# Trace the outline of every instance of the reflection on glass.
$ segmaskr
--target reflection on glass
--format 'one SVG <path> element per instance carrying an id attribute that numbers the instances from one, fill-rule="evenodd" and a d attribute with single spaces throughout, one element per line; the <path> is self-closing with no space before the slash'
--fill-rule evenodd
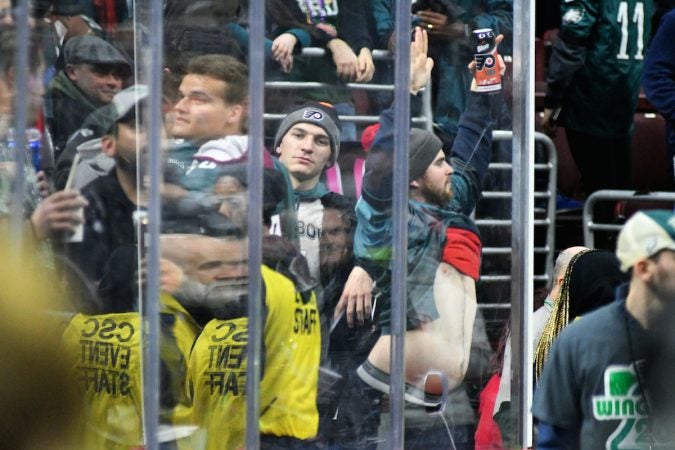
<path id="1" fill-rule="evenodd" d="M 193 421 L 206 432 L 207 448 L 238 448 L 244 444 L 245 393 L 247 326 L 247 264 L 245 240 L 222 240 L 201 236 L 191 236 L 197 245 L 209 246 L 210 257 L 201 257 L 197 270 L 202 272 L 197 276 L 205 286 L 204 300 L 213 318 L 204 327 L 192 350 L 189 369 L 190 389 L 193 400 Z M 312 438 L 316 433 L 318 420 L 316 404 L 320 335 L 315 295 L 311 290 L 299 291 L 296 281 L 302 258 L 290 244 L 281 244 L 278 237 L 271 237 L 268 243 L 275 250 L 265 252 L 265 265 L 262 269 L 264 292 L 264 372 L 261 382 L 261 409 L 260 428 L 269 441 Z M 277 251 L 280 245 L 285 246 L 283 253 Z"/>
<path id="2" fill-rule="evenodd" d="M 12 25 L 5 24 L 0 27 L 0 182 L 0 213 L 4 224 L 14 211 L 22 211 L 28 218 L 35 212 L 40 196 L 36 173 L 40 170 L 42 156 L 41 152 L 43 143 L 42 134 L 38 126 L 38 116 L 42 103 L 41 98 L 44 92 L 41 81 L 44 68 L 44 63 L 39 51 L 39 30 L 30 36 L 29 49 L 35 56 L 28 59 L 27 76 L 28 92 L 24 95 L 18 95 L 16 88 L 18 68 L 15 63 L 18 32 Z M 14 109 L 17 101 L 26 101 L 26 121 L 24 129 L 16 130 Z M 53 230 L 39 214 L 45 209 L 43 207 L 32 220 L 40 239 L 44 239 Z M 25 149 L 18 149 L 16 144 L 20 133 L 24 134 Z M 22 204 L 16 204 L 17 199 L 21 200 Z M 23 166 L 23 172 L 17 171 Z M 23 184 L 17 187 L 17 183 Z M 20 195 L 16 195 L 17 190 Z"/>
<path id="3" fill-rule="evenodd" d="M 77 442 L 83 448 L 115 447 L 120 448 L 141 445 L 144 441 L 142 417 L 143 403 L 143 385 L 141 380 L 142 342 L 141 320 L 138 304 L 139 273 L 143 274 L 144 268 L 138 264 L 139 238 L 136 228 L 145 223 L 143 210 L 146 200 L 138 183 L 138 171 L 144 169 L 147 141 L 143 113 L 147 100 L 147 88 L 142 85 L 134 85 L 111 94 L 107 104 L 94 111 L 98 135 L 81 129 L 74 134 L 81 144 L 75 148 L 69 140 L 62 156 L 69 152 L 72 159 L 66 178 L 65 190 L 73 189 L 76 178 L 86 201 L 81 239 L 70 239 L 62 246 L 62 254 L 70 269 L 69 276 L 90 295 L 83 295 L 63 335 L 64 350 L 71 361 L 86 413 Z M 172 409 L 181 389 L 165 394 L 169 387 L 165 385 L 162 389 L 165 410 Z M 168 297 L 162 299 L 163 313 L 171 316 L 175 307 Z M 80 152 L 83 143 L 90 153 Z M 117 77 L 108 73 L 109 80 L 117 81 Z M 181 327 L 179 322 L 166 333 Z"/>
<path id="4" fill-rule="evenodd" d="M 510 161 L 509 145 L 491 145 L 490 129 L 509 127 L 508 110 L 501 97 L 469 94 L 472 28 L 490 28 L 510 38 L 511 2 L 492 2 L 486 9 L 470 2 L 416 1 L 412 7 L 414 24 L 427 32 L 414 31 L 419 58 L 413 72 L 411 116 L 434 126 L 432 131 L 411 130 L 409 180 L 394 180 L 392 128 L 393 46 L 392 2 L 266 0 L 267 36 L 249 36 L 246 2 L 170 1 L 164 2 L 165 34 L 162 80 L 162 174 L 148 173 L 147 76 L 138 55 L 148 55 L 146 17 L 125 2 L 39 2 L 35 4 L 28 85 L 28 121 L 24 130 L 12 130 L 14 32 L 8 8 L 0 1 L 0 205 L 3 224 L 16 208 L 10 197 L 17 155 L 25 160 L 26 227 L 39 243 L 40 260 L 56 270 L 70 297 L 62 328 L 61 351 L 70 368 L 85 415 L 76 425 L 79 448 L 130 448 L 145 445 L 142 389 L 159 392 L 161 440 L 185 448 L 243 448 L 245 427 L 248 307 L 256 300 L 264 306 L 259 422 L 262 446 L 350 446 L 364 449 L 384 445 L 388 435 L 389 320 L 391 308 L 391 220 L 397 214 L 409 214 L 407 327 L 406 340 L 406 434 L 409 445 L 472 447 L 477 398 L 491 371 L 488 361 L 504 317 L 476 308 L 481 303 L 507 303 L 503 288 L 478 284 L 481 249 L 489 239 L 504 240 L 509 232 L 477 229 L 481 217 L 509 218 L 510 207 L 483 201 L 473 222 L 470 218 L 482 190 L 511 190 L 507 177 L 487 173 L 490 157 Z M 140 295 L 147 278 L 148 179 L 161 175 L 160 298 L 154 299 L 160 307 L 160 385 L 142 386 Z M 262 204 L 248 204 L 249 120 L 264 124 L 264 190 Z M 262 299 L 248 299 L 249 269 L 247 240 L 262 241 Z M 249 73 L 265 73 L 265 117 L 249 117 L 250 100 Z M 390 210 L 393 183 L 407 183 L 411 200 L 407 211 Z M 248 67 L 246 55 L 251 42 L 264 39 L 265 67 Z M 249 208 L 261 209 L 265 236 L 251 236 L 246 222 Z M 483 273 L 495 274 L 510 264 L 508 256 L 483 265 Z M 17 133 L 26 133 L 28 146 L 24 153 L 11 146 Z M 432 97 L 432 112 L 421 112 L 418 93 Z M 433 88 L 420 93 L 431 77 Z"/>

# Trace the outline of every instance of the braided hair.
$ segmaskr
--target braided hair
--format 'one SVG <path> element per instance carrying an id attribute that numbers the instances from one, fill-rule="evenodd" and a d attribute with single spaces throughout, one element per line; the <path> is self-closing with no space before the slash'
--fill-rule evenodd
<path id="1" fill-rule="evenodd" d="M 615 255 L 611 252 L 599 250 L 587 250 L 574 255 L 567 266 L 559 294 L 551 314 L 540 339 L 535 354 L 535 368 L 537 378 L 541 375 L 545 361 L 553 343 L 564 327 L 571 321 L 578 317 L 613 301 L 615 297 L 615 291 L 617 286 L 627 281 L 627 277 L 620 269 L 619 263 Z"/>

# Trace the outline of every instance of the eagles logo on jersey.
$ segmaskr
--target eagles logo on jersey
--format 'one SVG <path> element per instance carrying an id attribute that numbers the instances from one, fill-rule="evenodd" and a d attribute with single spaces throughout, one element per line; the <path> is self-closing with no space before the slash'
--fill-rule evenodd
<path id="1" fill-rule="evenodd" d="M 584 15 L 584 10 L 581 8 L 573 8 L 566 11 L 562 18 L 562 22 L 565 24 L 574 24 L 578 23 L 583 19 Z"/>

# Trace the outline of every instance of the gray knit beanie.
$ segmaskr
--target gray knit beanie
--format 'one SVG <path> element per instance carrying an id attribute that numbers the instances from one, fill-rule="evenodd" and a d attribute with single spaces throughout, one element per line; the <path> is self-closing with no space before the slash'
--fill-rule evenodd
<path id="1" fill-rule="evenodd" d="M 332 166 L 339 156 L 340 142 L 341 123 L 337 114 L 333 108 L 317 102 L 312 102 L 304 105 L 288 114 L 281 122 L 275 137 L 274 144 L 275 149 L 278 147 L 281 141 L 291 127 L 298 123 L 307 123 L 319 126 L 325 130 L 329 137 L 331 148 L 331 157 L 327 166 Z"/>
<path id="2" fill-rule="evenodd" d="M 443 146 L 442 142 L 433 132 L 417 128 L 413 128 L 410 132 L 409 143 L 409 180 L 413 180 L 424 174 L 427 168 L 433 161 Z"/>

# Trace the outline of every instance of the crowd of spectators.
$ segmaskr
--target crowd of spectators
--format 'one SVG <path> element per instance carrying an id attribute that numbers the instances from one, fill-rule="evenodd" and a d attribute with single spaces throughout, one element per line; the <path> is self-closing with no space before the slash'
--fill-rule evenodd
<path id="1" fill-rule="evenodd" d="M 511 53 L 513 15 L 511 0 L 470 1 L 428 0 L 412 2 L 410 85 L 411 116 L 421 109 L 420 91 L 431 82 L 433 128 L 410 128 L 408 191 L 408 245 L 401 250 L 393 243 L 394 133 L 394 105 L 389 94 L 361 96 L 348 83 L 393 83 L 392 62 L 374 60 L 373 49 L 393 51 L 393 2 L 376 0 L 267 0 L 266 7 L 265 73 L 267 81 L 320 82 L 317 89 L 271 89 L 266 95 L 266 110 L 283 118 L 266 122 L 262 205 L 247 205 L 249 122 L 249 91 L 248 52 L 247 1 L 165 1 L 164 66 L 162 76 L 162 151 L 160 297 L 160 424 L 178 430 L 168 439 L 175 448 L 243 448 L 245 431 L 248 309 L 253 301 L 261 302 L 263 316 L 259 422 L 262 448 L 382 448 L 388 430 L 392 323 L 393 259 L 407 252 L 404 372 L 407 448 L 475 449 L 477 395 L 490 377 L 487 359 L 493 353 L 477 303 L 482 241 L 472 214 L 490 180 L 487 169 L 495 154 L 511 151 L 493 146 L 492 130 L 509 125 L 508 79 L 500 92 L 478 94 L 473 78 L 472 30 L 493 28 L 500 54 Z M 111 0 L 37 0 L 31 4 L 27 93 L 16 92 L 17 30 L 12 5 L 0 4 L 0 230 L 19 221 L 41 262 L 70 300 L 61 329 L 61 351 L 84 413 L 69 437 L 77 448 L 131 448 L 143 445 L 142 318 L 140 307 L 148 271 L 145 246 L 148 221 L 148 88 L 136 70 L 141 62 L 135 45 L 148 37 L 137 21 L 145 12 Z M 593 52 L 613 44 L 590 41 L 598 32 L 586 1 L 566 1 L 559 39 L 553 47 L 543 127 L 551 134 L 563 123 L 588 196 L 596 189 L 628 186 L 629 161 L 609 154 L 621 148 L 625 157 L 632 125 L 596 108 L 633 118 L 643 56 L 654 75 L 673 78 L 666 51 L 672 16 L 667 13 L 655 42 L 656 57 L 647 50 L 649 27 L 640 28 L 644 42 L 619 48 L 617 67 L 599 64 Z M 612 289 L 622 277 L 611 254 L 577 247 L 565 253 L 556 271 L 545 341 L 539 341 L 538 375 L 555 337 L 569 321 L 614 298 L 610 288 L 597 295 L 586 285 L 610 277 Z M 360 140 L 364 126 L 348 117 L 362 113 L 379 116 L 377 131 L 368 148 L 356 199 L 327 188 L 326 173 L 337 168 L 343 148 Z M 260 237 L 262 244 L 261 297 L 249 300 L 248 241 Z M 622 93 L 603 103 L 583 92 L 598 66 L 616 73 L 616 83 L 589 83 Z M 27 133 L 27 152 L 15 151 L 14 106 L 18 96 L 27 98 Z M 644 74 L 644 83 L 658 110 L 669 115 L 668 87 Z M 261 210 L 264 236 L 248 236 L 247 209 Z M 603 166 L 609 160 L 624 164 L 605 179 L 596 178 L 599 169 L 583 157 Z M 577 311 L 572 289 L 585 291 L 588 308 Z M 502 392 L 510 374 L 503 374 L 494 412 L 510 397 Z M 576 123 L 602 131 L 601 135 L 575 130 Z M 508 78 L 503 57 L 495 55 L 497 69 Z M 302 54 L 307 47 L 323 48 L 322 56 Z M 638 18 L 648 20 L 652 6 L 646 5 Z M 504 370 L 508 371 L 510 346 L 506 340 Z M 579 142 L 604 151 L 598 158 Z M 632 37 L 635 20 L 623 30 Z M 576 98 L 593 107 L 581 110 Z"/>

